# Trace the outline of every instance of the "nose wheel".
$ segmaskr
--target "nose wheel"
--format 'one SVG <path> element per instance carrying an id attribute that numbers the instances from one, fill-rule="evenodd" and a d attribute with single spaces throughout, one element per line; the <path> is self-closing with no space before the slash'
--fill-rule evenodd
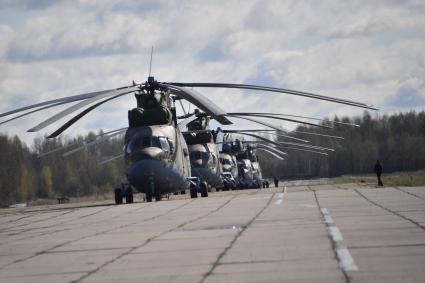
<path id="1" fill-rule="evenodd" d="M 208 197 L 208 186 L 206 182 L 204 181 L 205 182 L 201 182 L 200 187 L 201 198 L 202 197 Z"/>
<path id="2" fill-rule="evenodd" d="M 152 202 L 153 198 L 154 197 L 156 201 L 160 201 L 162 200 L 162 196 L 160 192 L 160 190 L 157 190 L 154 183 L 153 176 L 150 176 L 150 180 L 148 192 L 147 190 L 146 195 L 146 202 Z"/>
<path id="3" fill-rule="evenodd" d="M 128 184 L 126 184 L 122 183 L 120 188 L 116 188 L 114 191 L 115 200 L 115 204 L 120 205 L 118 204 L 123 204 L 123 199 L 125 198 L 127 204 L 133 203 L 134 201 L 133 192 L 132 187 Z"/>
<path id="4" fill-rule="evenodd" d="M 190 194 L 191 198 L 197 198 L 198 196 L 198 188 L 201 195 L 201 197 L 208 197 L 208 186 L 206 182 L 205 181 L 203 182 L 198 182 L 199 185 L 197 185 L 193 183 L 190 186 Z"/>

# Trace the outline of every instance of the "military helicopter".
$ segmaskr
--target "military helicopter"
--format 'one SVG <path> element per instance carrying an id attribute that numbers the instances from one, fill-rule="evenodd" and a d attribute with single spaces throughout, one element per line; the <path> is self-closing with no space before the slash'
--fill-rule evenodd
<path id="1" fill-rule="evenodd" d="M 371 105 L 304 92 L 262 86 L 239 84 L 207 83 L 191 83 L 159 82 L 149 75 L 147 82 L 118 88 L 88 93 L 50 100 L 23 107 L 0 114 L 0 118 L 15 114 L 19 115 L 1 122 L 1 124 L 50 108 L 74 102 L 78 102 L 28 130 L 30 132 L 36 132 L 81 109 L 86 108 L 70 119 L 46 138 L 55 138 L 88 113 L 105 103 L 128 94 L 134 94 L 137 102 L 137 107 L 128 112 L 129 126 L 125 133 L 124 144 L 124 155 L 126 163 L 126 174 L 130 185 L 146 195 L 147 201 L 152 201 L 153 195 L 157 201 L 161 199 L 161 195 L 181 191 L 191 187 L 191 197 L 196 197 L 196 193 L 199 187 L 199 181 L 192 177 L 188 148 L 185 140 L 177 124 L 175 99 L 184 99 L 195 105 L 222 125 L 232 124 L 226 112 L 206 97 L 191 88 L 229 88 L 244 89 L 282 93 L 318 99 L 367 109 L 378 110 Z M 132 190 L 115 191 L 117 205 L 122 202 L 122 197 L 125 196 L 127 202 L 133 202 Z"/>
<path id="2" fill-rule="evenodd" d="M 210 118 L 205 114 L 196 109 L 193 114 L 185 115 L 183 118 L 193 115 L 195 115 L 196 119 L 187 124 L 187 131 L 183 132 L 183 134 L 189 149 L 189 153 L 192 171 L 192 175 L 201 179 L 204 193 L 208 191 L 203 188 L 209 186 L 218 189 L 223 188 L 223 184 L 221 176 L 222 172 L 222 167 L 219 161 L 219 153 L 215 141 L 216 137 L 215 132 L 209 129 L 209 124 Z"/>
<path id="3" fill-rule="evenodd" d="M 215 130 L 209 129 L 210 115 L 201 112 L 197 109 L 192 113 L 186 113 L 182 104 L 182 107 L 186 115 L 177 117 L 183 119 L 195 116 L 197 118 L 187 124 L 188 131 L 182 132 L 188 145 L 193 175 L 200 178 L 202 181 L 201 185 L 205 187 L 205 183 L 210 187 L 216 188 L 216 190 L 232 188 L 236 187 L 236 181 L 232 180 L 236 175 L 236 180 L 238 175 L 236 163 L 236 156 L 228 160 L 226 155 L 221 154 L 222 158 L 217 158 L 220 154 L 216 145 L 217 135 L 221 132 L 226 133 L 220 127 Z M 285 114 L 265 113 L 251 113 L 245 112 L 243 113 L 227 113 L 226 117 L 233 118 L 243 118 L 247 116 L 252 116 L 275 119 L 311 125 L 316 125 L 303 121 L 281 117 Z M 261 169 L 258 162 L 255 161 L 255 155 L 250 153 L 252 172 L 253 176 L 258 187 L 262 185 L 261 174 Z M 233 161 L 235 164 L 235 171 L 231 176 L 228 169 Z M 282 134 L 282 136 L 299 140 L 300 139 Z M 226 171 L 222 168 L 226 166 Z M 229 164 L 222 164 L 226 162 Z"/>

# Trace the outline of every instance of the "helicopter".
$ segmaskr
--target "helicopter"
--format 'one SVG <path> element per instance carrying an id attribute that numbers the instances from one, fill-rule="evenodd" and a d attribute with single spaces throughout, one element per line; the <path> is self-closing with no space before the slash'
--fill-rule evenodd
<path id="1" fill-rule="evenodd" d="M 146 82 L 137 84 L 133 81 L 132 85 L 118 88 L 75 95 L 46 101 L 22 107 L 0 114 L 0 118 L 16 114 L 18 115 L 0 123 L 0 125 L 31 114 L 40 111 L 74 102 L 79 102 L 27 130 L 31 132 L 36 132 L 81 109 L 85 109 L 74 116 L 46 138 L 55 138 L 91 111 L 105 103 L 128 94 L 134 94 L 137 102 L 137 107 L 128 111 L 129 126 L 125 133 L 124 144 L 124 155 L 126 167 L 126 176 L 131 189 L 115 190 L 115 202 L 120 205 L 124 196 L 127 202 L 133 202 L 132 186 L 138 191 L 145 194 L 148 202 L 152 201 L 153 196 L 158 202 L 163 194 L 173 193 L 190 188 L 192 198 L 196 197 L 200 186 L 199 178 L 193 177 L 190 164 L 189 150 L 182 133 L 177 126 L 177 119 L 175 103 L 175 99 L 183 99 L 193 104 L 224 126 L 232 124 L 228 117 L 240 117 L 229 115 L 211 100 L 192 88 L 218 88 L 245 89 L 270 92 L 283 93 L 328 101 L 367 109 L 378 110 L 371 105 L 310 93 L 284 89 L 253 85 L 239 84 L 205 83 L 157 82 L 153 76 L 149 76 Z M 204 197 L 208 195 L 201 192 Z M 243 119 L 254 120 L 246 117 Z"/>
<path id="2" fill-rule="evenodd" d="M 237 169 L 231 176 L 228 170 L 224 173 L 223 167 L 229 167 L 232 161 L 236 164 L 236 160 L 231 160 L 229 164 L 222 164 L 226 160 L 218 158 L 220 154 L 216 144 L 218 132 L 227 132 L 219 127 L 215 130 L 210 130 L 209 123 L 211 118 L 208 114 L 200 112 L 199 109 L 195 109 L 193 113 L 188 113 L 183 116 L 178 116 L 179 120 L 195 116 L 197 118 L 187 124 L 187 130 L 183 134 L 188 145 L 191 164 L 192 172 L 195 177 L 199 177 L 202 181 L 202 185 L 211 188 L 215 188 L 217 192 L 222 189 L 226 190 L 230 188 L 235 188 L 237 184 L 233 176 L 238 176 Z M 268 115 L 269 113 L 227 113 L 227 117 L 233 118 L 238 117 L 242 118 L 247 116 L 254 115 L 257 117 L 270 118 L 288 121 L 288 118 L 283 118 L 278 114 L 270 113 L 272 115 L 279 115 L 278 117 L 272 117 Z M 261 176 L 261 169 L 258 163 L 253 160 L 251 165 L 256 184 L 263 183 L 258 176 Z M 290 120 L 292 122 L 303 123 L 313 125 L 299 120 Z M 255 155 L 251 154 L 252 158 L 255 159 Z M 184 113 L 185 111 L 183 105 L 182 106 Z M 289 136 L 287 138 L 293 138 Z"/>

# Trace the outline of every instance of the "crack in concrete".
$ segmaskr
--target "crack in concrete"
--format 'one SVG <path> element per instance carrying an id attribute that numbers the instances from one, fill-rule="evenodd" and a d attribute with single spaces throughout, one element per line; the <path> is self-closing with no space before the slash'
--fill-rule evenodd
<path id="1" fill-rule="evenodd" d="M 30 256 L 26 257 L 22 259 L 18 259 L 12 262 L 2 266 L 0 266 L 0 270 L 12 265 L 18 263 L 28 260 L 40 255 L 45 254 L 53 250 L 58 248 L 81 240 L 90 238 L 91 237 L 96 236 L 127 227 L 131 225 L 137 224 L 141 222 L 139 222 L 139 221 L 126 224 L 99 232 L 81 237 L 77 239 L 70 240 L 54 246 L 42 251 L 36 253 Z M 155 219 L 166 215 L 173 211 L 182 207 L 190 203 L 192 201 L 189 201 L 179 206 L 169 210 L 166 212 L 152 217 L 144 220 L 142 222 L 150 221 Z M 135 211 L 131 211 L 124 213 L 131 213 Z M 149 206 L 147 206 L 142 207 L 145 208 Z"/>
<path id="2" fill-rule="evenodd" d="M 129 249 L 123 253 L 112 259 L 106 262 L 97 268 L 91 271 L 78 279 L 70 282 L 72 283 L 76 283 L 80 282 L 90 276 L 94 274 L 103 268 L 112 263 L 129 254 L 137 249 L 145 246 L 156 239 L 168 233 L 172 232 L 181 228 L 189 224 L 193 223 L 214 213 L 218 211 L 225 206 L 232 200 L 237 196 L 235 195 L 224 203 L 218 207 L 211 211 L 205 214 L 180 224 L 170 229 L 153 236 L 146 240 L 140 245 Z M 195 200 L 193 198 L 191 201 L 186 203 L 187 204 L 191 203 Z M 180 206 L 180 208 L 184 206 Z"/>
<path id="3" fill-rule="evenodd" d="M 266 204 L 242 229 L 238 231 L 238 232 L 228 246 L 221 252 L 209 271 L 203 275 L 202 279 L 198 283 L 203 283 L 214 271 L 219 264 L 221 259 L 222 259 L 233 246 L 239 238 L 249 227 L 261 214 L 271 203 L 276 193 L 273 193 L 269 199 Z M 282 192 L 283 194 L 284 189 L 283 187 Z"/>
<path id="4" fill-rule="evenodd" d="M 420 196 L 408 191 L 404 191 L 406 190 L 399 188 L 401 187 L 393 187 L 396 189 L 409 195 L 413 196 L 422 200 L 425 200 L 425 197 Z"/>
<path id="5" fill-rule="evenodd" d="M 401 214 L 376 202 L 366 197 L 365 195 L 358 191 L 358 189 L 354 189 L 355 192 L 363 198 L 374 205 L 379 207 L 399 217 L 412 223 L 423 230 L 425 230 L 425 226 L 421 225 L 420 223 Z"/>
<path id="6" fill-rule="evenodd" d="M 63 221 L 55 224 L 34 228 L 31 228 L 22 230 L 21 229 L 19 233 L 8 234 L 7 236 L 19 235 L 19 234 L 28 232 L 36 230 L 45 229 L 60 225 L 66 224 L 91 216 L 95 215 L 104 211 L 113 208 L 111 207 L 106 207 L 108 208 L 101 209 L 95 212 L 85 215 L 77 217 L 67 221 Z M 29 235 L 18 239 L 14 239 L 13 241 L 30 239 L 36 236 L 40 236 L 49 235 L 56 233 L 67 231 L 68 231 L 79 228 L 86 225 L 88 225 L 91 223 L 88 223 L 84 224 L 79 224 L 76 226 L 71 227 L 67 228 L 59 229 L 51 231 L 43 232 L 36 234 Z M 111 218 L 115 218 L 123 215 L 129 213 L 129 212 L 119 214 Z M 131 212 L 133 212 L 137 211 L 144 208 L 145 207 L 142 207 L 135 210 Z M 0 245 L 8 244 L 8 242 L 4 243 L 0 243 Z M 76 208 L 75 211 L 76 211 L 81 208 Z"/>

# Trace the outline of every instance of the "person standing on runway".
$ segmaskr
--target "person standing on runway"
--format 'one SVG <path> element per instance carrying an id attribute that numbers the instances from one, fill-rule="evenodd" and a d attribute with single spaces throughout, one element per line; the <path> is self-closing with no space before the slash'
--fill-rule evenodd
<path id="1" fill-rule="evenodd" d="M 374 167 L 374 172 L 376 173 L 378 181 L 378 185 L 376 186 L 380 187 L 383 187 L 383 183 L 381 179 L 381 175 L 383 170 L 383 168 L 379 160 L 377 160 Z"/>

